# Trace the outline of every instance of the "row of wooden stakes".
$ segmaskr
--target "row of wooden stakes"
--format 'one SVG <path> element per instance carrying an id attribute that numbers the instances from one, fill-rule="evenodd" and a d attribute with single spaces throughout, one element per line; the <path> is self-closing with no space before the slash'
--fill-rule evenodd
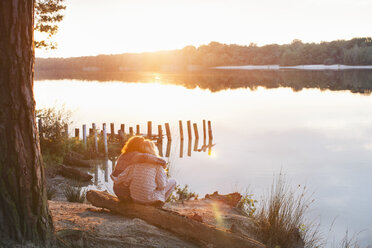
<path id="1" fill-rule="evenodd" d="M 121 142 L 125 142 L 127 138 L 125 131 L 125 124 L 121 124 L 119 129 L 116 135 L 115 130 L 114 123 L 110 123 L 110 134 L 107 133 L 106 123 L 103 123 L 101 133 L 103 137 L 104 150 L 106 155 L 108 154 L 108 143 L 117 141 Z M 129 137 L 136 135 L 140 135 L 152 140 L 156 140 L 158 145 L 163 143 L 163 132 L 162 125 L 158 125 L 158 134 L 154 135 L 152 132 L 152 121 L 147 121 L 147 135 L 140 133 L 140 125 L 136 125 L 136 133 L 134 133 L 133 127 L 129 127 Z M 82 125 L 82 133 L 83 143 L 86 148 L 87 146 L 87 137 L 94 137 L 94 144 L 95 152 L 99 153 L 98 152 L 98 139 L 97 128 L 96 123 L 92 123 L 92 126 L 89 130 L 89 136 L 87 136 L 87 128 L 86 124 Z M 206 144 L 207 134 L 207 124 L 208 126 L 208 134 L 209 142 L 211 145 L 213 138 L 212 129 L 211 125 L 211 121 L 206 122 L 206 120 L 203 120 L 203 136 L 204 144 Z M 187 120 L 187 135 L 189 142 L 192 138 L 192 126 L 194 130 L 195 140 L 199 140 L 199 133 L 197 123 L 193 123 L 191 127 L 191 120 Z M 168 142 L 172 141 L 172 137 L 169 123 L 165 123 L 165 127 L 166 135 Z M 179 120 L 179 129 L 181 143 L 184 139 L 183 124 L 181 120 Z M 39 135 L 43 136 L 42 121 L 41 117 L 38 122 L 39 130 Z M 75 138 L 80 140 L 80 129 L 75 127 Z M 64 135 L 69 138 L 68 129 L 68 125 L 65 125 L 64 129 Z"/>

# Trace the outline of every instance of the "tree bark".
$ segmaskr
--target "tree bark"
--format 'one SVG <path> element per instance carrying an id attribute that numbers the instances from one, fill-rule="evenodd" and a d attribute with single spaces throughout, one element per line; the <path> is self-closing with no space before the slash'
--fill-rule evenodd
<path id="1" fill-rule="evenodd" d="M 38 246 L 46 246 L 51 239 L 53 227 L 47 203 L 43 165 L 40 150 L 35 118 L 35 103 L 33 93 L 34 48 L 33 39 L 34 0 L 0 0 L 0 7 L 0 138 L 0 246 L 7 246 L 7 241 L 23 244 L 32 243 Z"/>
<path id="2" fill-rule="evenodd" d="M 182 237 L 188 238 L 200 243 L 209 244 L 213 244 L 213 247 L 222 248 L 228 247 L 235 248 L 265 248 L 266 246 L 259 242 L 252 239 L 229 232 L 192 219 L 178 214 L 178 213 L 156 208 L 155 207 L 131 203 L 121 203 L 118 198 L 107 193 L 93 190 L 89 190 L 86 195 L 88 201 L 92 203 L 93 206 L 105 208 L 128 217 L 142 219 L 151 224 L 172 232 Z"/>

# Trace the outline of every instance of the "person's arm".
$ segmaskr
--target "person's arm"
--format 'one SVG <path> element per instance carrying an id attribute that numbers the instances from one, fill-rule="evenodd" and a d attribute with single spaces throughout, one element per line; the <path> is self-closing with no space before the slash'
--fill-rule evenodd
<path id="1" fill-rule="evenodd" d="M 133 175 L 133 165 L 130 165 L 121 173 L 119 175 L 116 179 L 115 183 L 119 185 L 129 186 L 130 183 L 132 179 Z"/>
<path id="2" fill-rule="evenodd" d="M 116 163 L 115 168 L 111 175 L 111 177 L 118 177 L 120 173 L 122 173 L 124 171 L 125 167 L 123 166 L 124 160 L 124 156 L 122 153 L 118 158 L 117 162 Z"/>
<path id="3" fill-rule="evenodd" d="M 161 190 L 165 188 L 167 184 L 167 177 L 164 170 L 161 166 L 158 166 L 157 169 L 156 177 L 155 179 L 158 191 L 159 190 Z"/>
<path id="4" fill-rule="evenodd" d="M 138 153 L 131 159 L 130 163 L 136 164 L 143 163 L 148 163 L 160 165 L 164 167 L 166 165 L 166 161 L 163 159 L 154 155 L 146 153 Z"/>

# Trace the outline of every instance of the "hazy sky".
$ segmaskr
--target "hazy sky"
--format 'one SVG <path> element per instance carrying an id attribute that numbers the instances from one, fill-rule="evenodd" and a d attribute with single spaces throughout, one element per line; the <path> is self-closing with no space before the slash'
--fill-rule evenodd
<path id="1" fill-rule="evenodd" d="M 58 50 L 48 52 L 37 50 L 36 57 L 63 57 L 150 51 L 184 48 L 187 44 L 197 46 L 214 41 L 247 45 L 252 42 L 260 45 L 274 43 L 282 44 L 290 42 L 294 39 L 300 39 L 306 42 L 316 42 L 357 37 L 372 36 L 372 0 L 198 0 L 66 0 L 65 18 L 60 25 L 59 33 L 53 39 L 58 42 Z"/>

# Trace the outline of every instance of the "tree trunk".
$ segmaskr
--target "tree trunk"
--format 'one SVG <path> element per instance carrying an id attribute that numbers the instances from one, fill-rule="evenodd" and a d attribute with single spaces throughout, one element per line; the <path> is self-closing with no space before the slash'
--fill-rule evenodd
<path id="1" fill-rule="evenodd" d="M 0 0 L 0 31 L 1 35 L 0 42 L 0 246 L 10 246 L 8 242 L 14 242 L 23 244 L 32 243 L 38 246 L 47 246 L 52 234 L 53 227 L 47 203 L 44 175 L 35 118 L 35 103 L 33 93 L 34 48 L 33 41 L 34 0 Z"/>

